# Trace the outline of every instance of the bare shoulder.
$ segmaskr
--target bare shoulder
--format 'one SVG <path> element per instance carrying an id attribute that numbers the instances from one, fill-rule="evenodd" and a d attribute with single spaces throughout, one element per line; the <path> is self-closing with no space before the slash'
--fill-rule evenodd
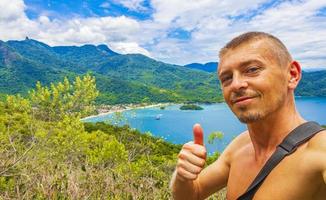
<path id="1" fill-rule="evenodd" d="M 248 131 L 245 131 L 241 133 L 230 142 L 230 143 L 224 150 L 220 156 L 218 160 L 213 163 L 213 166 L 217 164 L 222 163 L 225 165 L 230 166 L 230 165 L 235 154 L 236 154 L 246 145 L 251 143 L 250 137 Z"/>
<path id="2" fill-rule="evenodd" d="M 312 138 L 308 142 L 306 150 L 307 160 L 310 160 L 311 165 L 309 166 L 315 166 L 315 169 L 323 172 L 325 181 L 326 181 L 326 130 L 325 130 L 318 133 Z"/>
<path id="3" fill-rule="evenodd" d="M 224 152 L 229 158 L 230 159 L 236 155 L 244 151 L 242 150 L 244 149 L 249 145 L 251 145 L 251 140 L 248 131 L 244 131 L 235 138 L 228 146 L 225 150 L 225 152 Z"/>
<path id="4" fill-rule="evenodd" d="M 313 137 L 309 140 L 307 147 L 309 150 L 316 151 L 320 151 L 326 153 L 326 130 L 324 130 L 318 133 Z"/>
<path id="5" fill-rule="evenodd" d="M 250 143 L 251 142 L 248 130 L 247 130 L 243 132 L 238 135 L 230 144 L 235 145 L 242 145 L 248 143 Z"/>

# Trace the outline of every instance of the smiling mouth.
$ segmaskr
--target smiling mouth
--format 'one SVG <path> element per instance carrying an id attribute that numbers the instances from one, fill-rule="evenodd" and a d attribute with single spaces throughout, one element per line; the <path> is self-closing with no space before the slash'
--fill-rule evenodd
<path id="1" fill-rule="evenodd" d="M 256 97 L 239 97 L 241 98 L 237 98 L 231 101 L 233 102 L 231 103 L 235 104 L 245 102 L 248 100 L 250 100 Z"/>

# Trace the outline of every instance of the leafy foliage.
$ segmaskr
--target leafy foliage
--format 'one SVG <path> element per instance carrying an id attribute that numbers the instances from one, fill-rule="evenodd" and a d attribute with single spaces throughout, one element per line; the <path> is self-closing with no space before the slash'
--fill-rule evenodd
<path id="1" fill-rule="evenodd" d="M 29 92 L 32 106 L 34 107 L 36 117 L 45 120 L 50 121 L 61 120 L 65 115 L 69 115 L 76 114 L 81 115 L 78 117 L 84 117 L 93 113 L 95 108 L 92 104 L 95 99 L 98 95 L 98 91 L 96 90 L 95 79 L 89 75 L 85 75 L 81 80 L 78 76 L 72 86 L 67 78 L 65 78 L 63 83 L 59 82 L 58 84 L 51 84 L 50 88 L 46 87 L 42 87 L 41 83 L 37 82 L 36 86 L 36 90 L 32 90 Z"/>
<path id="2" fill-rule="evenodd" d="M 214 132 L 213 132 L 209 134 L 208 138 L 208 142 L 209 144 L 213 144 L 216 140 L 221 141 L 222 141 L 222 140 L 224 136 L 224 134 L 222 132 L 218 131 Z"/>
<path id="3" fill-rule="evenodd" d="M 132 130 L 128 126 L 118 127 L 102 123 L 82 123 L 80 117 L 90 112 L 95 98 L 98 93 L 95 86 L 95 78 L 89 75 L 81 78 L 77 77 L 72 85 L 67 78 L 62 82 L 46 87 L 38 83 L 35 90 L 31 90 L 27 99 L 19 95 L 13 96 L 9 94 L 4 101 L 0 101 L 0 199 L 7 199 L 144 199 L 170 199 L 171 195 L 168 186 L 171 175 L 175 167 L 177 155 L 182 146 L 168 143 L 159 138 L 153 137 L 149 134 L 143 134 L 136 130 Z"/>
<path id="4" fill-rule="evenodd" d="M 202 110 L 204 109 L 200 106 L 193 104 L 186 104 L 181 106 L 180 105 L 180 110 Z"/>
<path id="5" fill-rule="evenodd" d="M 94 124 L 81 122 L 80 117 L 89 113 L 91 109 L 98 92 L 95 85 L 95 78 L 89 75 L 79 78 L 78 76 L 72 84 L 67 78 L 62 82 L 46 87 L 38 83 L 35 89 L 29 92 L 29 97 L 25 98 L 19 95 L 13 96 L 9 94 L 4 101 L 0 101 L 0 199 L 80 199 L 84 198 L 93 199 L 170 199 L 169 183 L 170 177 L 175 167 L 177 155 L 182 146 L 169 143 L 159 138 L 152 137 L 151 134 L 143 134 L 136 130 L 132 130 L 128 126 L 120 127 L 109 125 L 102 122 Z M 223 199 L 223 193 L 218 193 L 210 199 Z M 219 156 L 217 154 L 208 159 L 212 162 Z"/>
<path id="6" fill-rule="evenodd" d="M 326 96 L 326 70 L 322 71 L 310 72 L 303 72 L 302 76 L 302 80 L 301 80 L 299 85 L 296 91 L 296 95 L 301 96 Z"/>

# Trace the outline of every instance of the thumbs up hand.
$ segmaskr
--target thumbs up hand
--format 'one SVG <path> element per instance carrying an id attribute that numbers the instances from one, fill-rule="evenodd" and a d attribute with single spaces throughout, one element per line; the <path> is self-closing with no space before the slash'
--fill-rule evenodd
<path id="1" fill-rule="evenodd" d="M 193 142 L 189 142 L 183 145 L 183 146 L 178 156 L 177 166 L 176 168 L 177 178 L 180 180 L 184 181 L 189 180 L 193 180 L 197 179 L 198 175 L 202 170 L 204 167 L 206 160 L 206 149 L 203 145 L 203 131 L 200 125 L 201 124 L 195 124 L 193 128 L 194 140 Z"/>

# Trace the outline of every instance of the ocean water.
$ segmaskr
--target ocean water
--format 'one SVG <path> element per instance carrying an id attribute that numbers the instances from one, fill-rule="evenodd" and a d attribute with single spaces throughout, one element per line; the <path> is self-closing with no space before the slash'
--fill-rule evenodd
<path id="1" fill-rule="evenodd" d="M 128 124 L 133 128 L 137 129 L 143 132 L 149 132 L 154 136 L 162 138 L 167 141 L 177 144 L 182 144 L 193 140 L 192 126 L 196 123 L 200 123 L 204 131 L 204 137 L 205 145 L 210 154 L 216 151 L 222 151 L 232 139 L 242 132 L 246 130 L 246 126 L 240 122 L 238 120 L 233 114 L 225 103 L 217 103 L 219 104 L 199 105 L 205 109 L 203 110 L 191 110 L 183 111 L 179 109 L 180 105 L 172 105 L 168 106 L 163 110 L 157 107 L 131 110 L 123 112 L 123 116 L 127 120 L 119 124 Z M 312 97 L 296 97 L 296 105 L 298 110 L 305 119 L 316 121 L 321 124 L 326 125 L 326 98 Z M 212 144 L 208 144 L 208 135 L 215 131 L 221 131 L 224 135 L 221 141 L 216 141 Z M 92 122 L 105 121 L 112 121 L 112 113 L 111 115 L 107 115 L 90 118 L 84 121 Z M 157 116 L 161 116 L 159 120 L 156 120 Z"/>

